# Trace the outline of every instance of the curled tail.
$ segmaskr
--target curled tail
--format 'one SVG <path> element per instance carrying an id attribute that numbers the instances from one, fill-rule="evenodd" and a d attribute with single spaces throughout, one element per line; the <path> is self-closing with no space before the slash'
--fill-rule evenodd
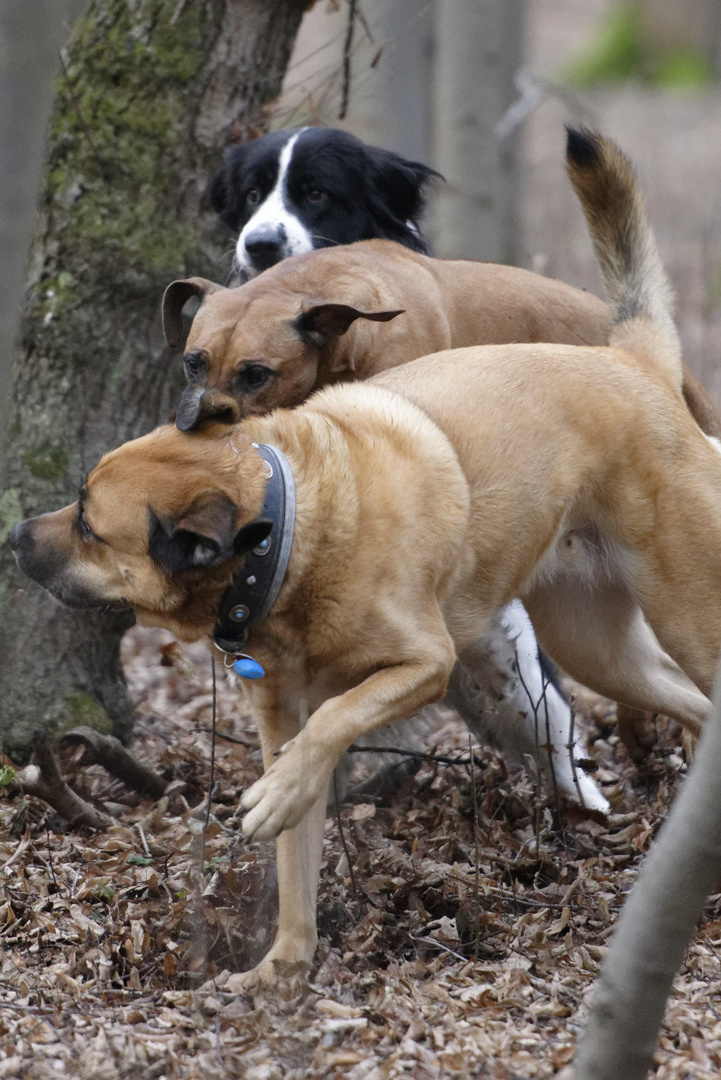
<path id="1" fill-rule="evenodd" d="M 630 351 L 666 378 L 680 391 L 682 380 L 681 348 L 672 315 L 673 297 L 645 212 L 643 200 L 634 171 L 628 159 L 614 142 L 588 130 L 578 130 L 567 127 L 567 171 L 584 212 L 605 285 L 613 321 L 609 344 Z"/>

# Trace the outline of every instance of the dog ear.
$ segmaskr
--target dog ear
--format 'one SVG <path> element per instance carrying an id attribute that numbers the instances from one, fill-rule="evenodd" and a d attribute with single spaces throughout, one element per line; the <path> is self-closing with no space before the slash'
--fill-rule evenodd
<path id="1" fill-rule="evenodd" d="M 241 194 L 247 153 L 250 143 L 229 146 L 224 153 L 223 165 L 211 180 L 207 193 L 210 204 L 223 223 L 235 232 L 239 231 L 244 202 Z"/>
<path id="2" fill-rule="evenodd" d="M 271 520 L 264 518 L 257 518 L 242 527 L 236 534 L 234 541 L 234 554 L 239 555 L 246 555 L 265 540 L 269 536 L 273 524 Z"/>
<path id="3" fill-rule="evenodd" d="M 149 509 L 149 536 L 148 549 L 150 556 L 162 569 L 171 574 L 194 568 L 214 566 L 234 556 L 235 525 L 238 509 L 229 497 L 220 491 L 210 491 L 198 495 L 176 520 L 158 517 L 153 510 Z"/>
<path id="4" fill-rule="evenodd" d="M 393 210 L 399 217 L 414 220 L 424 211 L 425 191 L 433 180 L 443 180 L 441 174 L 422 163 L 405 159 L 390 151 L 386 151 L 376 158 L 376 182 Z"/>
<path id="5" fill-rule="evenodd" d="M 239 405 L 234 398 L 219 391 L 203 389 L 190 386 L 184 390 L 177 407 L 175 419 L 176 427 L 181 431 L 195 430 L 210 420 L 230 425 L 238 423 L 241 418 Z"/>
<path id="6" fill-rule="evenodd" d="M 370 312 L 365 312 L 348 305 L 335 303 L 318 303 L 301 312 L 293 321 L 293 325 L 304 340 L 319 347 L 325 346 L 332 338 L 344 335 L 355 320 L 360 318 L 372 321 L 386 322 L 404 313 L 405 309 Z"/>
<path id="7" fill-rule="evenodd" d="M 174 348 L 179 344 L 182 336 L 182 310 L 189 299 L 194 296 L 206 297 L 225 288 L 199 276 L 187 279 L 180 279 L 173 282 L 165 289 L 162 305 L 162 318 L 165 340 L 169 347 Z"/>

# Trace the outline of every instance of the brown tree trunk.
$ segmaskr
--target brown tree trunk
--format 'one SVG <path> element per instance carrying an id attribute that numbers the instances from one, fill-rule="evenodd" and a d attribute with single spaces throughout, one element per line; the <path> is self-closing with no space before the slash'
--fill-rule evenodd
<path id="1" fill-rule="evenodd" d="M 263 127 L 265 106 L 276 97 L 306 0 L 92 0 L 66 48 L 51 126 L 48 165 L 25 305 L 0 502 L 0 540 L 20 518 L 55 509 L 73 500 L 85 475 L 105 450 L 147 431 L 165 418 L 178 397 L 181 363 L 164 348 L 158 313 L 163 288 L 175 277 L 199 274 L 224 280 L 230 268 L 223 241 L 202 195 L 226 143 Z M 19 576 L 5 544 L 0 567 L 0 733 L 6 750 L 21 757 L 38 723 L 52 734 L 77 724 L 111 722 L 115 735 L 128 738 L 133 715 L 119 660 L 119 643 L 129 618 L 68 611 Z"/>

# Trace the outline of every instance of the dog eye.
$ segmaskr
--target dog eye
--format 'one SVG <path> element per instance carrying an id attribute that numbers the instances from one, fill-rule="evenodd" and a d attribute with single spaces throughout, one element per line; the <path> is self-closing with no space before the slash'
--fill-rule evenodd
<path id="1" fill-rule="evenodd" d="M 203 364 L 207 362 L 207 354 L 202 350 L 195 349 L 186 353 L 184 357 L 184 365 L 187 379 L 195 379 L 199 373 Z"/>
<path id="2" fill-rule="evenodd" d="M 261 198 L 260 191 L 255 188 L 251 188 L 247 193 L 246 197 L 246 201 L 247 205 L 251 206 L 255 206 L 259 204 Z"/>
<path id="3" fill-rule="evenodd" d="M 77 521 L 77 529 L 80 536 L 83 541 L 94 540 L 103 542 L 92 529 L 83 517 L 82 509 L 78 514 Z"/>
<path id="4" fill-rule="evenodd" d="M 243 370 L 240 377 L 240 381 L 248 388 L 256 389 L 265 384 L 272 372 L 267 368 L 261 365 L 251 365 Z"/>
<path id="5" fill-rule="evenodd" d="M 326 193 L 319 189 L 315 188 L 306 189 L 305 196 L 306 202 L 317 204 L 325 200 L 326 196 Z"/>

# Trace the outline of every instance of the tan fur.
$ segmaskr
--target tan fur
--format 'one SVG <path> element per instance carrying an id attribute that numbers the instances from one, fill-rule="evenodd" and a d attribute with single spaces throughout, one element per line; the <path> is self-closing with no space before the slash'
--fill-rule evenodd
<path id="1" fill-rule="evenodd" d="M 300 404 L 312 391 L 334 382 L 365 378 L 432 352 L 472 345 L 523 342 L 599 345 L 608 343 L 611 321 L 608 306 L 594 295 L 523 269 L 487 263 L 433 259 L 384 240 L 370 240 L 339 248 L 324 249 L 285 260 L 239 288 L 227 289 L 200 278 L 188 279 L 207 294 L 190 328 L 185 353 L 202 352 L 206 363 L 193 387 L 225 395 L 236 400 L 242 417 Z M 344 304 L 368 313 L 404 310 L 390 322 L 376 322 L 359 317 L 343 335 L 335 335 L 321 347 L 303 340 L 293 324 L 299 315 L 318 304 Z M 684 366 L 682 391 L 692 414 L 706 434 L 721 437 L 721 418 L 699 380 Z M 238 376 L 250 362 L 260 362 L 276 373 L 266 385 L 255 391 L 238 385 Z M 224 399 L 215 397 L 216 409 Z"/>
<path id="2" fill-rule="evenodd" d="M 31 522 L 35 565 L 67 560 L 47 586 L 71 600 L 73 589 L 89 590 L 99 602 L 130 602 L 143 624 L 162 625 L 184 639 L 210 633 L 221 594 L 239 560 L 169 578 L 147 555 L 148 506 L 159 516 L 177 517 L 200 491 L 224 491 L 239 508 L 235 527 L 252 518 L 262 506 L 261 466 L 251 441 L 271 442 L 286 453 L 297 484 L 298 508 L 291 564 L 276 606 L 248 644 L 268 675 L 247 688 L 262 732 L 267 774 L 248 794 L 247 834 L 266 838 L 286 829 L 280 844 L 281 919 L 278 939 L 259 976 L 272 977 L 272 959 L 310 959 L 314 946 L 314 898 L 318 872 L 321 811 L 331 770 L 345 748 L 374 726 L 408 716 L 442 695 L 456 655 L 482 635 L 493 612 L 516 596 L 523 598 L 543 646 L 570 674 L 597 691 L 638 707 L 673 715 L 697 731 L 705 716 L 721 635 L 721 458 L 697 429 L 678 397 L 624 353 L 538 345 L 470 349 L 419 360 L 364 384 L 328 389 L 301 408 L 247 421 L 230 434 L 220 426 L 189 435 L 166 427 L 107 456 L 89 478 L 85 518 L 104 543 L 76 538 L 73 507 Z M 301 735 L 297 723 L 305 701 L 313 714 Z M 666 653 L 662 652 L 640 615 L 642 610 Z"/>
<path id="3" fill-rule="evenodd" d="M 75 506 L 21 524 L 10 538 L 24 570 L 69 603 L 129 603 L 144 624 L 165 626 L 183 639 L 211 633 L 220 596 L 243 557 L 224 556 L 214 565 L 171 574 L 150 556 L 152 522 L 161 521 L 222 545 L 259 512 L 263 498 L 262 463 L 252 443 L 271 443 L 286 454 L 296 482 L 297 513 L 290 565 L 276 604 L 247 644 L 267 675 L 247 688 L 261 731 L 266 773 L 244 796 L 246 835 L 260 839 L 278 835 L 280 912 L 277 939 L 257 970 L 233 978 L 232 987 L 274 979 L 273 960 L 311 961 L 316 942 L 315 907 L 328 779 L 341 754 L 360 736 L 387 722 L 405 718 L 443 695 L 454 662 L 480 638 L 497 609 L 520 596 L 545 650 L 581 683 L 633 707 L 664 712 L 698 732 L 710 706 L 708 698 L 721 642 L 721 457 L 693 421 L 662 360 L 659 369 L 621 349 L 529 344 L 466 348 L 422 358 L 359 384 L 329 387 L 295 410 L 252 418 L 236 426 L 208 425 L 189 435 L 167 426 L 106 456 L 87 480 L 82 531 Z M 236 510 L 226 523 L 228 501 Z"/>

